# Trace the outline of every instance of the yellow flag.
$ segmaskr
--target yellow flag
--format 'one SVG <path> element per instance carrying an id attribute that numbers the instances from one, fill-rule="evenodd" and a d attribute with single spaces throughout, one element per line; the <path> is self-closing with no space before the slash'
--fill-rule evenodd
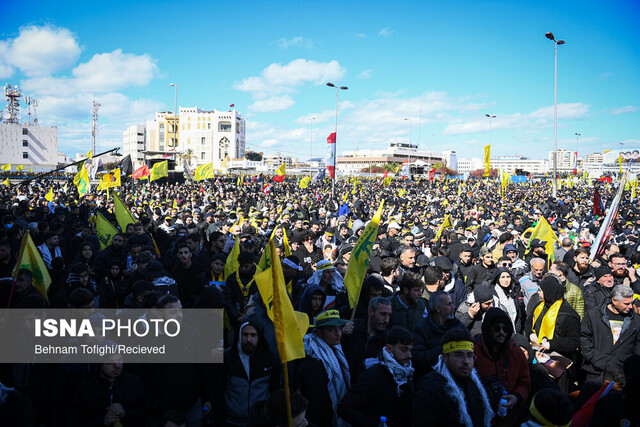
<path id="1" fill-rule="evenodd" d="M 6 186 L 10 186 L 9 178 L 6 178 L 3 182 L 2 180 L 2 184 Z"/>
<path id="2" fill-rule="evenodd" d="M 167 160 L 160 162 L 154 164 L 151 170 L 150 181 L 151 182 L 158 179 L 169 176 L 168 175 L 168 162 Z"/>
<path id="3" fill-rule="evenodd" d="M 292 254 L 286 231 L 287 230 L 283 230 L 283 243 L 285 254 L 285 256 L 289 256 Z"/>
<path id="4" fill-rule="evenodd" d="M 52 189 L 53 188 L 49 188 L 49 189 L 45 196 L 44 196 L 47 201 L 52 202 L 54 197 L 54 195 Z"/>
<path id="5" fill-rule="evenodd" d="M 90 189 L 90 182 L 88 172 L 86 168 L 82 167 L 79 172 L 75 175 L 74 179 L 74 183 L 76 186 L 80 197 L 86 194 Z"/>
<path id="6" fill-rule="evenodd" d="M 236 234 L 235 238 L 235 242 L 234 246 L 232 250 L 229 254 L 226 261 L 224 269 L 224 276 L 225 280 L 234 272 L 239 269 L 238 256 L 240 252 L 239 242 L 239 238 Z"/>
<path id="7" fill-rule="evenodd" d="M 117 187 L 121 186 L 121 172 L 120 168 L 117 168 L 117 169 L 110 171 L 111 177 L 109 188 Z"/>
<path id="8" fill-rule="evenodd" d="M 86 155 L 88 159 L 92 159 L 93 158 L 93 154 L 91 149 Z"/>
<path id="9" fill-rule="evenodd" d="M 98 189 L 99 190 L 104 190 L 108 189 L 111 181 L 111 174 L 107 173 L 101 177 L 101 178 L 99 182 Z"/>
<path id="10" fill-rule="evenodd" d="M 11 171 L 11 164 L 7 164 L 0 166 L 0 169 L 3 171 Z"/>
<path id="11" fill-rule="evenodd" d="M 354 308 L 358 301 L 362 285 L 364 280 L 374 244 L 377 238 L 379 224 L 383 211 L 384 201 L 382 201 L 378 209 L 353 248 L 345 276 L 344 281 L 345 286 L 348 293 L 350 307 Z"/>
<path id="12" fill-rule="evenodd" d="M 100 249 L 103 250 L 110 245 L 113 237 L 118 234 L 118 230 L 105 218 L 98 211 L 96 221 L 96 233 L 100 243 Z"/>
<path id="13" fill-rule="evenodd" d="M 506 188 L 511 180 L 511 178 L 509 174 L 505 172 L 501 172 L 501 184 L 503 188 Z"/>
<path id="14" fill-rule="evenodd" d="M 388 176 L 389 177 L 384 178 L 382 182 L 382 186 L 384 187 L 387 186 L 391 183 L 392 177 Z"/>
<path id="15" fill-rule="evenodd" d="M 196 168 L 194 177 L 194 181 L 198 181 L 206 179 L 213 178 L 214 174 L 213 163 L 208 163 L 199 166 Z"/>
<path id="16" fill-rule="evenodd" d="M 406 193 L 407 192 L 403 189 L 399 189 L 398 192 L 399 196 L 401 197 L 405 195 Z"/>
<path id="17" fill-rule="evenodd" d="M 24 170 L 24 166 L 23 165 L 19 165 L 16 167 L 16 171 L 22 171 Z"/>
<path id="18" fill-rule="evenodd" d="M 273 263 L 271 267 L 264 271 L 255 275 L 255 280 L 268 315 L 274 324 L 275 334 L 280 359 L 283 363 L 305 357 L 303 338 L 309 326 L 309 319 L 305 313 L 295 312 L 287 292 L 280 260 L 275 249 L 275 243 L 271 240 L 267 249 L 272 253 Z"/>
<path id="19" fill-rule="evenodd" d="M 135 224 L 136 221 L 131 213 L 119 196 L 114 192 L 113 194 L 115 210 L 116 219 L 119 226 L 122 231 L 125 231 L 128 224 Z"/>
<path id="20" fill-rule="evenodd" d="M 17 261 L 12 273 L 12 278 L 17 278 L 18 271 L 22 268 L 29 270 L 32 274 L 32 282 L 36 289 L 44 295 L 44 296 L 48 301 L 47 292 L 52 280 L 48 272 L 47 267 L 43 260 L 32 239 L 28 230 L 27 230 L 23 237 Z"/>
<path id="21" fill-rule="evenodd" d="M 177 209 L 178 207 L 177 199 L 175 199 L 173 200 L 172 209 Z"/>
<path id="22" fill-rule="evenodd" d="M 434 239 L 437 242 L 440 237 L 440 236 L 445 229 L 448 229 L 453 228 L 453 222 L 451 216 L 448 214 L 446 214 L 444 220 L 442 224 L 438 230 Z"/>
<path id="23" fill-rule="evenodd" d="M 485 171 L 482 177 L 486 177 L 490 176 L 490 145 L 488 145 L 484 147 L 484 159 Z"/>
<path id="24" fill-rule="evenodd" d="M 539 239 L 547 242 L 545 246 L 545 251 L 548 256 L 548 264 L 550 265 L 554 260 L 553 253 L 554 255 L 554 243 L 559 240 L 544 216 L 541 216 L 539 221 L 533 230 L 530 237 L 529 242 L 533 241 L 535 239 Z M 527 250 L 530 251 L 530 248 Z"/>
<path id="25" fill-rule="evenodd" d="M 307 177 L 309 176 L 305 177 L 300 180 L 299 187 L 302 189 L 306 189 L 311 179 L 311 177 Z"/>
<path id="26" fill-rule="evenodd" d="M 275 171 L 275 175 L 278 176 L 284 176 L 286 173 L 286 163 L 284 163 Z"/>

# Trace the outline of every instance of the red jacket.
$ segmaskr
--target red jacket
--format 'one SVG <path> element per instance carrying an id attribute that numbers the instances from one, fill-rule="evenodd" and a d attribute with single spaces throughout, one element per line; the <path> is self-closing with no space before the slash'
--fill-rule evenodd
<path id="1" fill-rule="evenodd" d="M 519 405 L 527 401 L 530 391 L 530 373 L 527 359 L 522 351 L 513 341 L 509 341 L 506 352 L 497 360 L 493 360 L 490 350 L 486 344 L 482 335 L 474 338 L 474 351 L 477 357 L 475 367 L 480 378 L 483 380 L 492 375 L 497 375 L 502 381 L 506 389 L 509 394 L 516 395 L 519 399 Z M 506 368 L 504 361 L 504 357 L 508 357 Z"/>

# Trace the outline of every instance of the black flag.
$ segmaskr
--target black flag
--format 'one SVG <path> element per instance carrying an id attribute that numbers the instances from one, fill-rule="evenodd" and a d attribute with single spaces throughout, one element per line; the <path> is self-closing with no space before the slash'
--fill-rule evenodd
<path id="1" fill-rule="evenodd" d="M 126 155 L 126 156 L 122 158 L 120 162 L 118 163 L 117 167 L 120 168 L 122 178 L 123 177 L 133 174 L 131 173 L 133 172 L 132 165 L 130 155 Z"/>

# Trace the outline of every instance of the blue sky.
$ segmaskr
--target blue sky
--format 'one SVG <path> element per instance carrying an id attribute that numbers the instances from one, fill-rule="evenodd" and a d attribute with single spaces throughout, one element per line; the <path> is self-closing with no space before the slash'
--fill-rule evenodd
<path id="1" fill-rule="evenodd" d="M 101 2 L 30 1 L 5 3 L 0 20 L 0 81 L 18 84 L 25 93 L 41 100 L 38 114 L 41 124 L 59 126 L 59 150 L 69 154 L 89 151 L 91 100 L 101 101 L 98 147 L 111 148 L 120 145 L 125 127 L 152 119 L 154 111 L 173 110 L 174 90 L 168 83 L 177 82 L 179 106 L 225 109 L 232 103 L 248 119 L 247 146 L 267 153 L 278 151 L 306 159 L 310 153 L 310 117 L 313 121 L 313 157 L 326 154 L 326 137 L 334 128 L 335 91 L 323 84 L 329 81 L 350 87 L 340 94 L 338 150 L 385 147 L 389 142 L 420 142 L 423 149 L 456 150 L 460 157 L 481 157 L 490 135 L 487 113 L 498 116 L 492 121 L 492 154 L 546 158 L 553 145 L 553 43 L 543 36 L 548 30 L 567 43 L 558 52 L 558 147 L 576 151 L 575 132 L 580 133 L 579 154 L 619 148 L 640 148 L 640 3 L 632 1 L 515 2 L 511 1 L 401 2 L 360 1 L 344 2 L 167 2 L 161 1 Z"/>

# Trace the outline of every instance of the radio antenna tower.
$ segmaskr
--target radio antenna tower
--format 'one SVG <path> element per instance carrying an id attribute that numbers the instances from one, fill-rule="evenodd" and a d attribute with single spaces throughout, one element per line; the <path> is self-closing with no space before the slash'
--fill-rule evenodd
<path id="1" fill-rule="evenodd" d="M 101 105 L 100 103 L 94 100 L 93 103 L 92 126 L 91 130 L 92 138 L 92 153 L 95 154 L 96 144 L 96 136 L 98 124 L 98 112 L 99 108 Z"/>
<path id="2" fill-rule="evenodd" d="M 17 124 L 19 121 L 19 111 L 21 95 L 21 91 L 17 86 L 13 86 L 10 84 L 6 84 L 4 88 L 4 95 L 6 96 L 7 104 L 6 108 L 8 116 L 5 121 L 8 123 L 12 123 Z"/>
<path id="3" fill-rule="evenodd" d="M 37 99 L 33 98 L 30 97 L 31 103 L 32 108 L 33 106 L 33 114 L 34 118 L 33 123 L 36 125 L 38 125 L 37 111 L 38 104 L 39 106 L 39 102 Z"/>

